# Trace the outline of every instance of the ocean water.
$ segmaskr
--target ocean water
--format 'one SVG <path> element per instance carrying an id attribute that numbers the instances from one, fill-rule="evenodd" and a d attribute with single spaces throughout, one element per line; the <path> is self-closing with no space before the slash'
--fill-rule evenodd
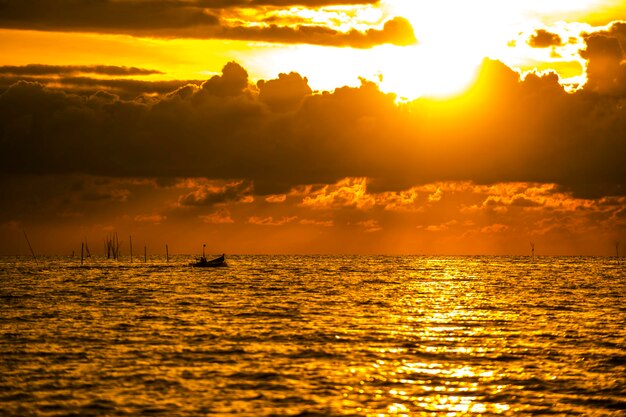
<path id="1" fill-rule="evenodd" d="M 0 258 L 0 416 L 447 416 L 626 416 L 626 266 L 608 258 L 542 257 L 419 257 L 231 256 L 228 268 L 196 269 L 186 266 L 190 258 L 152 259 L 145 263 L 90 258 L 82 268 L 78 260 Z"/>

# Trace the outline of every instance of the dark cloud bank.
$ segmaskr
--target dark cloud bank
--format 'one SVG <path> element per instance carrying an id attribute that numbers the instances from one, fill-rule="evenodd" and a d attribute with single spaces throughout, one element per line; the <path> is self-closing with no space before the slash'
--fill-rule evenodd
<path id="1" fill-rule="evenodd" d="M 7 178 L 36 174 L 83 174 L 116 177 L 152 177 L 161 179 L 187 177 L 242 180 L 258 194 L 281 193 L 298 184 L 331 183 L 348 176 L 364 176 L 372 179 L 372 190 L 404 189 L 412 185 L 442 180 L 469 180 L 479 183 L 526 181 L 558 184 L 579 196 L 626 195 L 626 80 L 623 61 L 623 23 L 607 32 L 589 35 L 584 55 L 589 61 L 589 84 L 576 94 L 566 94 L 553 73 L 541 76 L 531 74 L 521 81 L 517 73 L 497 61 L 485 61 L 475 86 L 462 97 L 443 101 L 424 99 L 398 106 L 393 95 L 381 93 L 375 84 L 366 81 L 358 88 L 342 87 L 330 93 L 313 94 L 305 78 L 295 73 L 283 74 L 277 79 L 250 85 L 246 70 L 234 62 L 226 65 L 222 73 L 199 85 L 186 85 L 158 97 L 141 95 L 129 101 L 105 91 L 84 95 L 49 89 L 35 82 L 18 81 L 0 94 L 0 171 Z"/>
<path id="2" fill-rule="evenodd" d="M 405 18 L 397 17 L 387 20 L 381 28 L 371 28 L 362 32 L 354 29 L 347 32 L 341 32 L 328 27 L 293 17 L 287 22 L 274 16 L 271 24 L 259 26 L 257 19 L 266 20 L 265 13 L 295 6 L 313 8 L 326 6 L 376 4 L 378 0 L 315 0 L 311 1 L 277 0 L 260 1 L 248 0 L 188 0 L 182 1 L 168 0 L 0 0 L 0 26 L 5 28 L 56 31 L 70 31 L 125 34 L 148 37 L 250 40 L 284 43 L 302 43 L 343 47 L 368 48 L 382 44 L 408 45 L 416 42 L 412 26 Z M 246 23 L 241 21 L 247 17 L 236 13 L 241 9 L 258 8 L 259 15 Z M 227 17 L 232 14 L 237 16 L 238 24 L 230 23 Z"/>
<path id="3" fill-rule="evenodd" d="M 32 64 L 21 66 L 0 66 L 0 74 L 16 76 L 33 76 L 52 75 L 57 76 L 62 75 L 93 74 L 109 76 L 132 76 L 145 75 L 164 74 L 160 71 L 133 67 L 126 67 L 103 65 L 69 65 L 65 66 L 55 65 Z"/>

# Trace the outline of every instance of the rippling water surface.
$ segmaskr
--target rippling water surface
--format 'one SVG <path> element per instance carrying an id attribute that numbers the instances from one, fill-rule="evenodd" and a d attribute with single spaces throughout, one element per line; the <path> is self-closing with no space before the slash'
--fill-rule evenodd
<path id="1" fill-rule="evenodd" d="M 625 416 L 626 406 L 626 266 L 605 258 L 570 258 L 456 257 L 362 257 L 232 256 L 228 268 L 196 269 L 186 266 L 187 259 L 133 263 L 90 259 L 83 268 L 76 260 L 0 258 L 0 415 L 5 416 L 261 416 L 512 415 Z"/>

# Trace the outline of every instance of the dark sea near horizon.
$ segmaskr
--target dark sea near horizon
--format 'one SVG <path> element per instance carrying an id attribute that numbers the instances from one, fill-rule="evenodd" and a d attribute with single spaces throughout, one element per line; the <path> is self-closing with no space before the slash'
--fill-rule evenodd
<path id="1" fill-rule="evenodd" d="M 88 258 L 83 268 L 77 259 L 0 258 L 0 416 L 30 416 L 420 416 L 626 416 L 626 266 L 613 258 L 541 257 L 534 259 L 516 257 L 265 256 L 231 256 L 227 268 L 197 269 L 186 266 L 191 258 L 151 259 L 147 263 Z"/>

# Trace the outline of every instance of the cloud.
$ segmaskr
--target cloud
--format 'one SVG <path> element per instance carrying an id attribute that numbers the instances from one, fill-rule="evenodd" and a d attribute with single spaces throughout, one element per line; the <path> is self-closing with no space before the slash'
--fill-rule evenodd
<path id="1" fill-rule="evenodd" d="M 216 75 L 202 84 L 202 90 L 206 91 L 210 94 L 219 97 L 229 97 L 239 95 L 248 85 L 248 74 L 246 70 L 238 64 L 234 62 L 229 62 L 224 67 L 222 71 L 222 75 Z"/>
<path id="2" fill-rule="evenodd" d="M 198 217 L 205 223 L 214 224 L 232 224 L 236 222 L 233 220 L 229 211 L 225 209 L 221 209 L 217 211 L 208 215 L 202 215 Z"/>
<path id="3" fill-rule="evenodd" d="M 364 31 L 354 29 L 344 32 L 326 26 L 314 25 L 282 26 L 274 24 L 267 26 L 224 26 L 203 35 L 208 38 L 216 38 L 242 40 L 251 40 L 282 43 L 297 43 L 339 47 L 370 48 L 377 45 L 386 44 L 391 44 L 399 46 L 407 46 L 417 42 L 413 29 L 409 21 L 401 17 L 395 17 L 385 22 L 382 29 L 371 28 Z"/>
<path id="4" fill-rule="evenodd" d="M 509 228 L 508 226 L 501 224 L 494 224 L 492 225 L 481 228 L 481 232 L 484 233 L 497 234 L 506 232 Z"/>
<path id="5" fill-rule="evenodd" d="M 294 6 L 301 6 L 313 8 L 327 6 L 352 5 L 357 5 L 378 4 L 381 0 L 231 0 L 209 0 L 204 3 L 205 5 L 215 7 L 235 7 L 244 6 L 248 7 L 263 6 L 279 6 L 283 7 Z"/>
<path id="6" fill-rule="evenodd" d="M 281 194 L 277 195 L 270 195 L 265 198 L 265 202 L 266 201 L 270 203 L 283 203 L 286 201 L 287 197 L 285 194 Z"/>
<path id="7" fill-rule="evenodd" d="M 297 216 L 284 216 L 279 219 L 275 219 L 271 216 L 266 217 L 253 216 L 249 217 L 247 223 L 260 226 L 271 226 L 276 227 L 291 223 L 297 220 Z"/>
<path id="8" fill-rule="evenodd" d="M 420 193 L 419 187 L 412 187 L 409 189 L 396 192 L 389 192 L 383 193 L 376 199 L 377 203 L 384 205 L 385 210 L 392 211 L 405 211 L 409 212 L 421 210 L 423 202 L 419 201 Z"/>
<path id="9" fill-rule="evenodd" d="M 218 25 L 218 18 L 212 14 L 206 12 L 197 2 L 169 1 L 158 0 L 152 1 L 142 1 L 126 0 L 116 1 L 98 0 L 79 2 L 71 0 L 34 0 L 27 2 L 5 0 L 0 3 L 0 26 L 10 28 L 19 28 L 45 30 L 79 30 L 86 31 L 103 30 L 111 32 L 138 32 L 159 29 L 183 28 L 204 25 Z"/>
<path id="10" fill-rule="evenodd" d="M 334 185 L 329 185 L 324 187 L 320 190 L 312 193 L 303 199 L 301 206 L 316 209 L 333 209 L 345 207 L 352 207 L 360 209 L 365 209 L 370 208 L 375 204 L 375 200 L 367 192 L 366 186 L 367 180 L 364 178 L 347 178 Z"/>
<path id="11" fill-rule="evenodd" d="M 197 187 L 211 184 L 220 189 L 228 182 L 189 178 L 165 183 L 153 179 L 96 177 L 73 175 L 0 176 L 0 191 L 5 199 L 0 207 L 0 252 L 14 254 L 16 242 L 23 243 L 22 226 L 26 227 L 35 248 L 56 247 L 56 253 L 71 253 L 86 235 L 92 244 L 108 233 L 118 232 L 120 237 L 132 234 L 133 242 L 145 241 L 151 248 L 162 247 L 165 241 L 178 253 L 197 252 L 200 243 L 208 240 L 220 246 L 214 251 L 231 253 L 247 251 L 326 253 L 338 251 L 380 253 L 500 253 L 519 254 L 528 252 L 528 241 L 536 241 L 541 253 L 575 253 L 611 254 L 613 241 L 623 237 L 626 226 L 626 197 L 578 198 L 555 184 L 512 182 L 489 184 L 450 181 L 426 184 L 399 191 L 366 190 L 366 198 L 376 203 L 367 207 L 348 206 L 325 210 L 316 210 L 298 205 L 304 198 L 324 188 L 316 185 L 300 186 L 282 204 L 270 204 L 260 197 L 245 205 L 235 201 L 227 201 L 214 206 L 177 206 L 178 197 Z M 81 197 L 92 190 L 126 190 L 127 198 L 123 201 L 112 199 L 89 200 Z M 388 210 L 386 202 L 401 194 L 417 196 L 412 203 L 415 210 Z M 355 179 L 343 179 L 329 186 L 330 191 L 355 183 Z M 444 197 L 434 202 L 427 198 L 440 189 Z"/>
<path id="12" fill-rule="evenodd" d="M 373 42 L 380 43 L 387 43 L 402 46 L 410 45 L 417 42 L 411 23 L 406 19 L 402 17 L 395 17 L 385 22 L 383 30 L 377 31 L 373 29 L 369 29 L 367 33 Z"/>
<path id="13" fill-rule="evenodd" d="M 149 223 L 153 224 L 158 225 L 162 223 L 166 220 L 167 220 L 167 216 L 166 216 L 159 214 L 145 214 L 141 215 L 138 215 L 134 217 L 134 221 L 141 223 Z"/>
<path id="14" fill-rule="evenodd" d="M 134 191 L 139 188 L 153 189 L 154 185 L 150 181 L 127 178 L 99 177 L 78 174 L 46 175 L 0 175 L 0 192 L 3 197 L 3 202 L 0 206 L 0 218 L 9 219 L 13 218 L 30 219 L 31 216 L 44 218 L 51 221 L 67 218 L 83 219 L 105 214 L 114 216 L 125 211 L 132 203 Z M 145 214 L 145 208 L 141 212 L 133 215 L 141 215 Z"/>
<path id="15" fill-rule="evenodd" d="M 98 0 L 79 2 L 72 0 L 34 0 L 26 2 L 4 0 L 0 4 L 0 27 L 16 29 L 116 33 L 150 37 L 252 40 L 285 43 L 299 43 L 366 48 L 381 44 L 409 45 L 416 42 L 413 29 L 407 19 L 396 17 L 387 20 L 381 29 L 372 27 L 363 31 L 354 29 L 344 32 L 325 25 L 316 24 L 303 19 L 296 23 L 275 12 L 295 7 L 317 9 L 326 6 L 339 6 L 348 7 L 377 4 L 378 1 L 365 0 L 325 1 L 216 1 L 118 0 L 114 1 Z M 264 18 L 268 12 L 272 18 Z"/>
<path id="16" fill-rule="evenodd" d="M 555 46 L 559 46 L 563 45 L 563 40 L 558 34 L 550 32 L 544 29 L 538 29 L 529 37 L 528 42 L 529 45 L 535 48 L 545 48 Z"/>
<path id="17" fill-rule="evenodd" d="M 363 221 L 356 223 L 360 226 L 363 227 L 365 232 L 368 233 L 372 233 L 377 232 L 383 230 L 378 221 L 374 219 L 371 219 Z"/>
<path id="18" fill-rule="evenodd" d="M 334 221 L 332 220 L 325 220 L 305 219 L 300 219 L 299 224 L 303 225 L 307 225 L 325 227 L 333 227 L 334 225 Z"/>
<path id="19" fill-rule="evenodd" d="M 220 74 L 199 85 L 185 85 L 159 97 L 126 99 L 105 91 L 90 95 L 53 90 L 34 82 L 18 81 L 0 95 L 0 174 L 11 175 L 80 173 L 115 177 L 204 178 L 223 182 L 200 184 L 178 200 L 181 205 L 189 207 L 219 204 L 228 201 L 246 202 L 255 195 L 279 195 L 305 184 L 318 185 L 303 203 L 303 207 L 333 209 L 341 207 L 366 208 L 379 204 L 367 194 L 367 186 L 379 192 L 404 190 L 407 194 L 390 197 L 388 207 L 409 207 L 417 200 L 410 187 L 442 181 L 472 181 L 477 183 L 524 182 L 554 183 L 581 196 L 626 195 L 626 167 L 621 158 L 626 152 L 626 108 L 615 100 L 616 90 L 609 89 L 593 71 L 594 54 L 590 53 L 590 88 L 571 94 L 565 93 L 555 73 L 521 75 L 497 61 L 485 60 L 474 86 L 463 96 L 448 101 L 423 99 L 398 106 L 394 95 L 382 93 L 375 84 L 364 80 L 359 87 L 341 87 L 332 92 L 310 94 L 305 77 L 292 73 L 251 86 L 246 70 L 236 63 L 228 63 Z M 443 195 L 436 190 L 414 191 L 424 201 L 436 203 Z M 588 93 L 594 84 L 599 87 L 592 96 Z"/>
<path id="20" fill-rule="evenodd" d="M 447 231 L 458 223 L 456 220 L 452 220 L 442 224 L 430 225 L 424 227 L 424 230 L 428 232 L 442 232 Z"/>
<path id="21" fill-rule="evenodd" d="M 113 94 L 125 100 L 131 100 L 143 95 L 163 95 L 184 87 L 190 85 L 200 86 L 204 81 L 202 80 L 193 80 L 149 81 L 128 79 L 112 78 L 107 79 L 73 76 L 59 76 L 11 75 L 0 76 L 0 92 L 4 92 L 12 85 L 20 81 L 27 81 L 40 84 L 51 90 L 61 91 L 65 93 L 84 95 L 95 95 L 105 91 L 110 94 Z"/>
<path id="22" fill-rule="evenodd" d="M 0 66 L 0 74 L 4 74 L 20 76 L 64 75 L 89 74 L 94 74 L 112 76 L 135 76 L 163 74 L 161 71 L 134 67 L 101 65 L 68 65 L 64 66 L 54 65 L 30 64 L 22 66 Z"/>
<path id="23" fill-rule="evenodd" d="M 248 202 L 252 201 L 252 188 L 251 184 L 244 181 L 237 181 L 235 182 L 227 183 L 223 185 L 219 185 L 212 182 L 205 182 L 198 185 L 194 191 L 182 196 L 179 200 L 180 206 L 212 206 L 218 204 L 229 202 Z"/>
<path id="24" fill-rule="evenodd" d="M 624 51 L 626 50 L 626 22 L 615 22 L 605 31 L 601 31 L 588 34 L 584 37 L 586 48 L 580 52 L 581 56 L 588 61 L 587 66 L 587 75 L 588 81 L 584 87 L 585 91 L 614 96 L 626 96 L 626 64 Z"/>
<path id="25" fill-rule="evenodd" d="M 308 79 L 294 72 L 288 74 L 280 73 L 278 79 L 268 81 L 260 80 L 257 84 L 259 91 L 259 100 L 267 105 L 274 111 L 282 112 L 286 111 L 295 110 L 301 103 L 305 97 L 311 95 L 312 91 L 308 84 Z"/>
<path id="26" fill-rule="evenodd" d="M 127 200 L 129 194 L 128 190 L 121 189 L 105 190 L 99 190 L 89 189 L 80 195 L 80 198 L 84 201 L 94 201 L 111 200 L 118 201 L 122 202 Z"/>

